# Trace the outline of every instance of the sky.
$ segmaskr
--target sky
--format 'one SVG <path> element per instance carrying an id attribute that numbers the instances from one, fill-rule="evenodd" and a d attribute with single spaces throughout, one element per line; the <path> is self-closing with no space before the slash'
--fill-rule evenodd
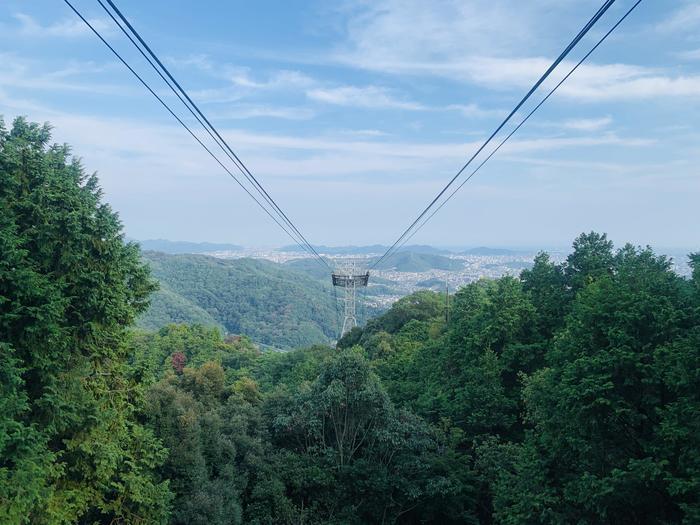
<path id="1" fill-rule="evenodd" d="M 473 153 L 598 8 L 601 0 L 465 0 L 424 2 L 419 0 L 259 1 L 254 2 L 114 0 L 276 201 L 314 245 L 391 244 Z M 581 231 L 605 231 L 617 243 L 700 249 L 700 1 L 646 0 L 511 140 L 410 242 L 447 246 L 566 246 Z M 69 143 L 88 171 L 98 173 L 107 200 L 120 215 L 129 238 L 227 242 L 259 247 L 289 244 L 289 239 L 195 142 L 60 0 L 5 0 L 0 3 L 0 113 L 8 123 L 18 115 L 54 125 L 54 141 Z M 94 0 L 74 0 L 74 4 L 189 124 L 193 121 Z M 552 86 L 634 2 L 619 0 L 552 76 Z M 539 90 L 523 111 L 527 111 L 547 93 Z"/>

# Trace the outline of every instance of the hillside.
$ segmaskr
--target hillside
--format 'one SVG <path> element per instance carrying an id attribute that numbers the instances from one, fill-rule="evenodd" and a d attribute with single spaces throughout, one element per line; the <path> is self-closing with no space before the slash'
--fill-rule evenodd
<path id="1" fill-rule="evenodd" d="M 161 284 L 160 290 L 153 295 L 150 309 L 139 318 L 139 327 L 154 329 L 172 322 L 194 322 L 222 327 L 226 332 L 247 335 L 256 342 L 284 349 L 328 341 L 334 338 L 337 328 L 334 298 L 330 287 L 300 272 L 268 261 L 248 259 L 224 260 L 202 255 L 172 255 L 155 252 L 144 252 L 143 257 L 150 265 L 153 275 Z"/>
<path id="2" fill-rule="evenodd" d="M 436 278 L 425 279 L 427 280 L 418 281 L 416 284 L 417 287 L 424 288 L 435 288 L 444 289 L 446 283 L 444 279 Z"/>
<path id="3" fill-rule="evenodd" d="M 285 267 L 304 273 L 317 280 L 324 281 L 330 281 L 329 271 L 326 267 L 322 266 L 317 259 L 308 258 L 292 259 L 283 264 Z M 333 263 L 329 262 L 330 266 L 333 267 Z"/>
<path id="4" fill-rule="evenodd" d="M 401 251 L 389 257 L 380 263 L 377 268 L 381 270 L 393 270 L 401 272 L 421 272 L 431 270 L 446 270 L 450 271 L 462 269 L 464 262 L 440 255 L 428 253 L 405 252 Z"/>

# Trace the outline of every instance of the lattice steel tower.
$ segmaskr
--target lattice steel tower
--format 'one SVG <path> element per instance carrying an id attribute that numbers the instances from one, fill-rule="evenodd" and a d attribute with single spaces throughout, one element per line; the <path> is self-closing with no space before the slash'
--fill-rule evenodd
<path id="1" fill-rule="evenodd" d="M 355 261 L 351 261 L 340 266 L 332 274 L 332 278 L 333 286 L 342 287 L 344 290 L 344 317 L 341 334 L 341 337 L 357 325 L 356 308 L 356 289 L 359 287 L 367 287 L 369 276 L 369 271 L 363 274 L 357 273 Z"/>

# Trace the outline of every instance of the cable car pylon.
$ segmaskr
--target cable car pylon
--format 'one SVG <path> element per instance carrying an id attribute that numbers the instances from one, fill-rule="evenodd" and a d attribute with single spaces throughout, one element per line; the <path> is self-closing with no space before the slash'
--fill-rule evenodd
<path id="1" fill-rule="evenodd" d="M 369 278 L 369 271 L 362 273 L 357 269 L 356 262 L 353 260 L 338 265 L 332 274 L 332 283 L 334 287 L 340 287 L 344 289 L 344 294 L 343 298 L 344 306 L 344 317 L 340 336 L 342 337 L 353 328 L 357 326 L 356 303 L 356 291 L 358 287 L 367 287 Z"/>

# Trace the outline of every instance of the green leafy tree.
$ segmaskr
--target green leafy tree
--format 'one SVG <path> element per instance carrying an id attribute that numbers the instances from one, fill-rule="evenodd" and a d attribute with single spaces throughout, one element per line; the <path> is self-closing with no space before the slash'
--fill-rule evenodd
<path id="1" fill-rule="evenodd" d="M 543 340 L 548 340 L 562 326 L 572 298 L 567 286 L 564 270 L 561 266 L 552 263 L 548 254 L 541 252 L 535 257 L 533 267 L 522 271 L 520 277 L 524 291 L 529 294 L 530 299 L 536 311 L 536 322 L 538 331 Z"/>
<path id="2" fill-rule="evenodd" d="M 582 233 L 574 240 L 572 253 L 567 258 L 564 270 L 568 285 L 575 293 L 582 289 L 588 284 L 600 277 L 610 273 L 613 265 L 613 243 L 607 239 L 606 234 L 599 234 L 594 231 L 587 234 Z"/>
<path id="3" fill-rule="evenodd" d="M 152 387 L 148 394 L 147 418 L 157 434 L 171 452 L 160 474 L 169 480 L 175 496 L 171 524 L 211 524 L 218 525 L 242 523 L 242 510 L 239 495 L 242 489 L 236 469 L 236 449 L 221 413 L 225 392 L 225 377 L 223 368 L 217 363 L 209 362 L 197 369 L 185 368 L 182 375 L 170 375 Z"/>
<path id="4" fill-rule="evenodd" d="M 527 382 L 525 393 L 527 420 L 533 428 L 513 462 L 518 466 L 512 475 L 501 477 L 496 490 L 497 514 L 507 523 L 536 518 L 543 523 L 693 523 L 697 515 L 697 413 L 690 415 L 697 407 L 698 377 L 696 372 L 699 346 L 695 345 L 698 319 L 688 293 L 688 283 L 671 271 L 667 259 L 626 245 L 613 259 L 613 271 L 602 273 L 578 293 L 571 312 L 548 357 L 548 367 L 536 372 Z M 540 482 L 524 501 L 516 492 L 523 472 Z M 681 418 L 679 410 L 690 416 Z M 531 508 L 523 508 L 526 500 Z"/>
<path id="5" fill-rule="evenodd" d="M 49 145 L 51 128 L 29 123 L 19 117 L 9 132 L 0 124 L 0 334 L 3 403 L 0 445 L 0 521 L 7 523 L 66 523 L 102 521 L 156 523 L 166 520 L 169 497 L 167 483 L 157 483 L 152 470 L 163 460 L 165 453 L 151 433 L 134 421 L 139 388 L 125 377 L 125 330 L 146 307 L 148 295 L 155 288 L 135 246 L 124 242 L 118 217 L 102 200 L 96 177 L 87 174 L 66 145 Z"/>
<path id="6" fill-rule="evenodd" d="M 465 509 L 464 501 L 469 501 L 469 469 L 458 475 L 445 467 L 438 443 L 438 435 L 426 423 L 409 412 L 395 408 L 359 349 L 344 350 L 325 363 L 317 379 L 311 383 L 302 384 L 298 391 L 277 401 L 272 422 L 274 444 L 285 449 L 283 478 L 299 516 L 314 523 L 375 523 L 420 521 L 422 516 L 433 516 L 446 522 L 462 522 L 471 516 L 469 508 Z M 446 501 L 455 502 L 463 497 L 463 502 L 448 509 L 443 507 Z"/>

